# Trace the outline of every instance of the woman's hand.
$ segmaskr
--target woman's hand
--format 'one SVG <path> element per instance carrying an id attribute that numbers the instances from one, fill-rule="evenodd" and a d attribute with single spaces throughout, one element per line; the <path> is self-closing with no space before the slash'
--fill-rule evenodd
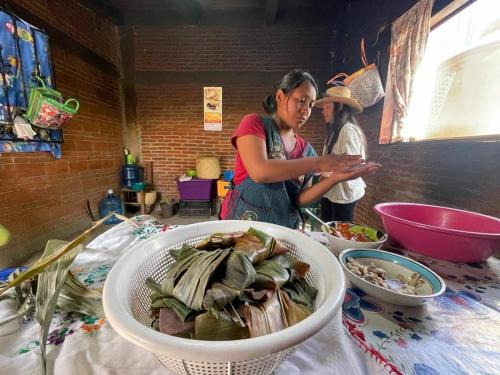
<path id="1" fill-rule="evenodd" d="M 341 155 L 329 154 L 318 157 L 318 172 L 326 172 L 337 171 L 361 166 L 364 162 L 364 159 L 362 159 L 361 155 Z"/>
<path id="2" fill-rule="evenodd" d="M 355 179 L 362 176 L 375 172 L 382 165 L 374 162 L 365 163 L 356 165 L 352 165 L 348 167 L 335 170 L 326 178 L 334 180 L 336 184 L 337 183 Z"/>

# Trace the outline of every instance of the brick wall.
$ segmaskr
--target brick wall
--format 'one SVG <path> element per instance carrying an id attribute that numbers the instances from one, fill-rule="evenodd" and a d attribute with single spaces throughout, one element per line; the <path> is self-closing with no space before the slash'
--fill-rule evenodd
<path id="1" fill-rule="evenodd" d="M 379 217 L 373 212 L 372 207 L 378 203 L 394 201 L 404 201 L 439 205 L 464 209 L 500 217 L 500 148 L 498 142 L 432 142 L 391 145 L 379 145 L 378 141 L 383 101 L 361 113 L 358 119 L 367 136 L 369 144 L 369 158 L 380 162 L 384 165 L 377 173 L 366 178 L 367 192 L 356 209 L 355 220 L 382 227 Z M 382 0 L 367 0 L 354 3 L 353 7 L 338 13 L 339 20 L 352 20 L 343 26 L 343 34 L 349 37 L 337 41 L 336 48 L 337 56 L 343 57 L 345 64 L 341 64 L 339 58 L 336 71 L 352 72 L 360 68 L 359 55 L 359 40 L 363 36 L 368 38 L 368 45 L 375 40 L 375 36 L 380 26 L 394 20 L 413 4 L 414 0 L 388 3 Z M 384 83 L 387 70 L 387 64 L 390 30 L 388 29 L 380 35 L 378 45 L 366 49 L 370 60 L 378 50 L 382 52 L 380 70 Z M 441 7 L 447 3 L 443 0 L 437 0 L 435 6 Z"/>
<path id="2" fill-rule="evenodd" d="M 260 25 L 256 27 L 216 27 L 210 26 L 168 27 L 135 27 L 135 56 L 137 76 L 136 88 L 138 101 L 137 117 L 141 127 L 142 160 L 153 162 L 155 186 L 163 195 L 179 197 L 175 179 L 194 166 L 198 156 L 215 155 L 220 157 L 222 169 L 232 169 L 235 153 L 229 139 L 242 118 L 247 112 L 264 114 L 261 104 L 265 96 L 270 94 L 273 86 L 291 68 L 306 68 L 317 78 L 319 83 L 325 82 L 330 73 L 329 58 L 330 29 L 325 27 L 297 28 L 279 26 L 265 27 Z M 223 86 L 223 132 L 208 132 L 203 130 L 203 86 Z M 321 150 L 324 129 L 318 110 L 300 133 L 317 149 Z"/>
<path id="3" fill-rule="evenodd" d="M 122 161 L 121 155 L 123 146 L 119 83 L 117 77 L 86 61 L 79 56 L 60 47 L 53 41 L 52 48 L 57 88 L 66 96 L 76 97 L 80 102 L 80 112 L 64 129 L 64 143 L 62 147 L 62 159 L 56 160 L 48 153 L 0 153 L 0 222 L 12 232 L 12 241 L 1 252 L 0 266 L 18 263 L 31 254 L 42 249 L 49 238 L 65 238 L 91 224 L 85 208 L 86 200 L 90 200 L 95 213 L 97 213 L 97 203 L 103 196 L 107 188 L 119 188 L 119 167 Z M 108 21 L 98 18 L 81 4 L 74 3 L 70 6 L 59 0 L 55 7 L 47 7 L 47 2 L 30 0 L 16 3 L 56 24 L 58 28 L 110 61 L 117 61 L 116 35 L 114 26 Z"/>

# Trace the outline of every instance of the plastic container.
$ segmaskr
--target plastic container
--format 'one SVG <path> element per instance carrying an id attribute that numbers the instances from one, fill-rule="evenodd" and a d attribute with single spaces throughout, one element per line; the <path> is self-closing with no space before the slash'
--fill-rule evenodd
<path id="1" fill-rule="evenodd" d="M 179 206 L 179 217 L 210 217 L 212 210 L 212 204 L 211 200 L 189 201 L 185 201 L 181 200 Z"/>
<path id="2" fill-rule="evenodd" d="M 234 178 L 234 172 L 231 170 L 225 170 L 223 173 L 223 180 L 229 182 Z"/>
<path id="3" fill-rule="evenodd" d="M 311 337 L 331 322 L 341 307 L 345 292 L 345 277 L 340 265 L 329 250 L 313 239 L 295 230 L 268 223 L 232 220 L 197 223 L 160 233 L 136 244 L 118 260 L 110 272 L 105 282 L 103 294 L 103 305 L 106 316 L 113 329 L 126 340 L 146 350 L 153 352 L 168 369 L 178 374 L 206 374 L 217 375 L 238 374 L 265 375 L 273 373 L 292 351 L 295 346 Z M 168 251 L 173 248 L 178 248 L 185 244 L 194 244 L 204 239 L 210 234 L 224 232 L 245 231 L 253 227 L 277 238 L 289 249 L 289 256 L 309 263 L 311 267 L 305 279 L 319 290 L 315 303 L 315 310 L 309 317 L 290 327 L 271 334 L 242 340 L 222 341 L 204 341 L 182 338 L 160 333 L 151 328 L 150 291 L 144 281 L 150 277 L 161 283 L 167 269 L 174 261 Z"/>
<path id="4" fill-rule="evenodd" d="M 177 180 L 177 183 L 180 195 L 181 200 L 210 200 L 213 198 L 214 184 L 215 180 L 211 179 L 194 179 L 194 178 L 188 181 L 181 181 Z"/>
<path id="5" fill-rule="evenodd" d="M 123 205 L 121 199 L 114 194 L 112 189 L 109 189 L 106 197 L 100 202 L 99 207 L 99 213 L 101 218 L 105 217 L 109 213 L 113 211 L 119 214 L 123 215 L 124 211 Z M 118 219 L 116 216 L 112 216 L 103 223 L 106 224 L 116 224 L 121 222 L 122 220 Z"/>
<path id="6" fill-rule="evenodd" d="M 467 263 L 484 261 L 496 251 L 500 249 L 500 219 L 494 217 L 468 211 L 424 204 L 392 202 L 375 205 L 374 209 L 381 217 L 388 236 L 408 250 L 423 254 L 431 257 L 450 261 Z"/>
<path id="7" fill-rule="evenodd" d="M 135 183 L 140 183 L 143 179 L 143 168 L 135 164 L 127 164 L 122 166 L 121 173 L 122 178 L 121 182 L 123 187 L 131 188 Z"/>
<path id="8" fill-rule="evenodd" d="M 230 182 L 223 180 L 218 180 L 217 183 L 217 196 L 221 198 L 224 198 L 229 190 L 230 184 Z"/>
<path id="9" fill-rule="evenodd" d="M 161 213 L 164 218 L 167 218 L 173 216 L 177 211 L 179 204 L 179 203 L 174 200 L 173 199 L 170 203 L 166 202 L 161 202 L 160 205 Z"/>

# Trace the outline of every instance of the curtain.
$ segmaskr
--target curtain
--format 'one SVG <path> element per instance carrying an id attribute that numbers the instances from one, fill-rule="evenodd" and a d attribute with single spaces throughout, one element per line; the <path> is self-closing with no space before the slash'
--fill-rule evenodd
<path id="1" fill-rule="evenodd" d="M 391 29 L 391 42 L 388 73 L 386 87 L 386 98 L 384 104 L 379 143 L 384 144 L 407 140 L 403 138 L 402 133 L 405 125 L 405 121 L 412 90 L 414 76 L 425 51 L 427 40 L 430 30 L 431 13 L 434 0 L 420 0 L 413 7 L 394 22 Z"/>

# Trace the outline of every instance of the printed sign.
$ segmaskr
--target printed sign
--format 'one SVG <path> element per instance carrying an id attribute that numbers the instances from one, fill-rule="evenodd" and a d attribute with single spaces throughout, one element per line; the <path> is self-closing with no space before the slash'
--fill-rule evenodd
<path id="1" fill-rule="evenodd" d="M 204 87 L 204 130 L 211 131 L 222 131 L 222 87 Z"/>

